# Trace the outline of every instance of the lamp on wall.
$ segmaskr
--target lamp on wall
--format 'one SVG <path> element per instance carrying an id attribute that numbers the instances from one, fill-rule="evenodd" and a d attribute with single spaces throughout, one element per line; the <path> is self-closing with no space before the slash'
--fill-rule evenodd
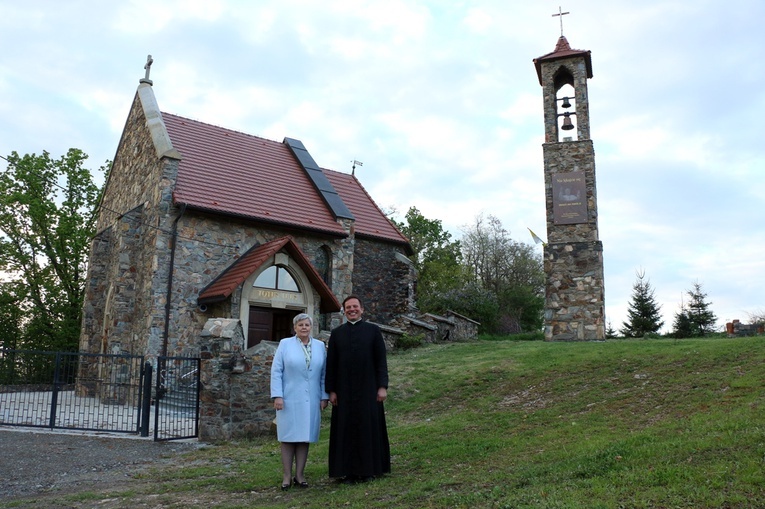
<path id="1" fill-rule="evenodd" d="M 237 349 L 232 355 L 228 363 L 228 367 L 232 373 L 239 374 L 244 373 L 246 369 L 246 360 L 243 354 Z"/>

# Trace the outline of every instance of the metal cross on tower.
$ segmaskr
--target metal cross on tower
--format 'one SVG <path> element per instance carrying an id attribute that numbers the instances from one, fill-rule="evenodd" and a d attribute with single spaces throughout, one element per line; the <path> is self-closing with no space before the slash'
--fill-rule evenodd
<path id="1" fill-rule="evenodd" d="M 562 12 L 562 10 L 560 6 L 559 7 L 559 13 L 551 15 L 554 17 L 559 16 L 560 18 L 560 24 L 561 38 L 563 35 L 563 16 L 566 15 L 570 14 L 570 12 Z"/>

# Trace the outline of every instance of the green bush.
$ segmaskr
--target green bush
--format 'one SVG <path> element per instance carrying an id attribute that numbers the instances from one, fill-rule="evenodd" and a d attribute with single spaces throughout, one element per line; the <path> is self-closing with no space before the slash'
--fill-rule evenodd
<path id="1" fill-rule="evenodd" d="M 406 350 L 417 347 L 421 346 L 424 338 L 423 334 L 410 335 L 408 334 L 404 334 L 398 337 L 395 342 L 395 346 L 397 349 Z"/>

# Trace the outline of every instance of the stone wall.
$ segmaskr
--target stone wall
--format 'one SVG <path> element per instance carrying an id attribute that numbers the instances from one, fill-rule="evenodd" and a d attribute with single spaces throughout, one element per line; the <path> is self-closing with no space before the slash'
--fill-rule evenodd
<path id="1" fill-rule="evenodd" d="M 357 239 L 355 247 L 353 281 L 353 293 L 363 299 L 365 312 L 364 316 L 368 320 L 393 326 L 400 326 L 399 317 L 406 315 L 413 315 L 416 311 L 414 304 L 414 289 L 412 285 L 414 278 L 414 268 L 410 261 L 404 256 L 400 247 L 375 241 Z"/>
<path id="2" fill-rule="evenodd" d="M 90 247 L 87 277 L 84 292 L 85 296 L 83 308 L 83 314 L 80 341 L 80 351 L 87 353 L 96 354 L 102 353 L 102 342 L 104 326 L 104 303 L 106 299 L 109 282 L 108 274 L 112 232 L 111 228 L 99 233 L 93 240 Z"/>
<path id="3" fill-rule="evenodd" d="M 240 320 L 226 319 L 209 319 L 205 325 L 199 341 L 202 350 L 200 404 L 199 440 L 213 442 L 252 437 L 269 433 L 272 429 L 275 412 L 270 396 L 270 372 L 273 359 L 278 344 L 274 342 L 262 342 L 250 350 L 242 351 L 244 337 Z"/>
<path id="4" fill-rule="evenodd" d="M 241 305 L 241 289 L 236 290 L 229 301 L 203 313 L 197 308 L 196 299 L 200 292 L 220 274 L 255 244 L 262 244 L 284 236 L 284 231 L 244 221 L 221 222 L 219 217 L 188 211 L 178 223 L 178 244 L 173 278 L 174 300 L 171 310 L 170 343 L 176 351 L 192 351 L 195 346 L 193 339 L 213 311 L 226 318 L 239 318 L 239 309 Z M 353 253 L 348 251 L 354 245 L 345 239 L 328 238 L 292 232 L 292 237 L 309 260 L 314 261 L 328 251 L 331 263 L 330 286 L 336 295 L 351 293 L 346 283 L 351 279 L 346 271 L 353 267 Z M 314 318 L 316 324 L 322 323 L 317 309 Z M 334 324 L 339 325 L 341 318 L 338 313 Z M 319 295 L 314 291 L 314 301 L 318 303 Z"/>
<path id="5" fill-rule="evenodd" d="M 455 325 L 454 321 L 442 316 L 428 313 L 420 317 L 420 319 L 432 325 L 436 328 L 435 337 L 437 342 L 445 341 L 449 341 L 453 339 Z"/>
<path id="6" fill-rule="evenodd" d="M 454 341 L 465 341 L 475 339 L 477 335 L 478 328 L 480 323 L 469 318 L 452 311 L 448 310 L 446 314 L 447 319 L 454 324 L 454 328 L 449 336 L 449 340 Z"/>
<path id="7" fill-rule="evenodd" d="M 159 158 L 151 134 L 146 126 L 147 122 L 142 103 L 136 94 L 107 182 L 99 209 L 96 238 L 93 243 L 89 260 L 81 337 L 81 350 L 96 353 L 124 353 L 153 356 L 161 354 L 164 325 L 164 305 L 168 280 L 167 273 L 170 237 L 173 219 L 169 204 L 177 170 L 177 158 Z M 165 288 L 161 294 L 157 294 L 156 288 Z"/>
<path id="8" fill-rule="evenodd" d="M 164 163 L 157 155 L 152 137 L 146 126 L 147 121 L 141 101 L 136 95 L 118 147 L 112 169 L 110 170 L 102 199 L 97 225 L 97 231 L 101 231 L 114 225 L 121 215 L 143 204 L 152 203 L 159 203 L 160 181 L 162 174 L 161 168 Z"/>
<path id="9" fill-rule="evenodd" d="M 543 146 L 543 151 L 545 166 L 545 193 L 547 225 L 547 243 L 598 241 L 598 218 L 594 150 L 592 140 L 579 141 L 560 143 L 548 143 Z M 583 172 L 585 177 L 587 212 L 587 222 L 572 224 L 555 224 L 554 215 L 553 178 L 557 173 Z"/>
<path id="10" fill-rule="evenodd" d="M 605 326 L 602 247 L 600 242 L 567 243 L 549 244 L 544 249 L 544 269 L 547 276 L 545 315 L 545 340 L 600 340 L 605 338 Z"/>

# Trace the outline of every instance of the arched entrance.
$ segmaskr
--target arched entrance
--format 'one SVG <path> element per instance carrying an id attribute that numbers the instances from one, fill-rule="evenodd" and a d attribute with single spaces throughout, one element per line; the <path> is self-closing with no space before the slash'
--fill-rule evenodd
<path id="1" fill-rule="evenodd" d="M 293 334 L 292 319 L 302 311 L 313 316 L 314 300 L 312 287 L 304 273 L 297 263 L 284 253 L 277 253 L 246 280 L 243 286 L 240 316 L 246 337 L 246 348 L 250 348 L 263 341 L 278 341 Z"/>

